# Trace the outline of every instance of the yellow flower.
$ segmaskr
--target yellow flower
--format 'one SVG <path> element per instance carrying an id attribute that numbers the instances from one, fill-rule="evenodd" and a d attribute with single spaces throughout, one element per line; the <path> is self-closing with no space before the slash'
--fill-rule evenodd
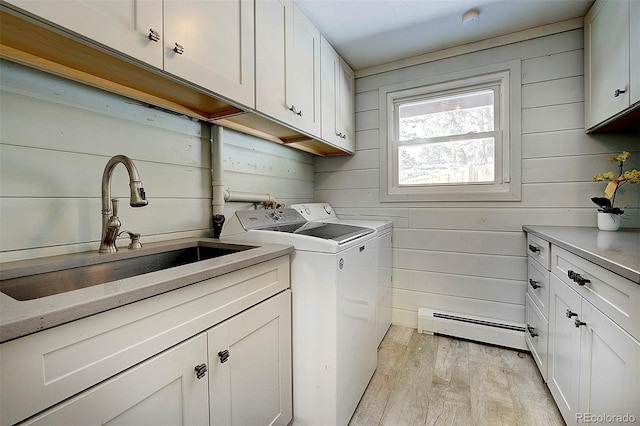
<path id="1" fill-rule="evenodd" d="M 612 180 L 616 177 L 615 176 L 614 172 L 610 171 L 608 172 L 600 173 L 591 179 L 595 182 L 599 181 Z"/>
<path id="2" fill-rule="evenodd" d="M 636 183 L 636 184 L 640 182 L 640 171 L 639 171 L 636 169 L 624 172 L 623 176 L 624 180 L 625 180 L 630 183 Z"/>
<path id="3" fill-rule="evenodd" d="M 615 155 L 610 156 L 609 159 L 610 162 L 623 162 L 627 160 L 630 155 L 630 153 L 626 151 L 623 151 L 621 154 Z"/>

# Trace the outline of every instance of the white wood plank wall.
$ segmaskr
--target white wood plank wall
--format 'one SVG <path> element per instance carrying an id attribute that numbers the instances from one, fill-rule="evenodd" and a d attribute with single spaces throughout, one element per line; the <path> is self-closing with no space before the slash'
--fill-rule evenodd
<path id="1" fill-rule="evenodd" d="M 640 156 L 640 142 L 637 134 L 585 135 L 583 128 L 583 30 L 579 29 L 360 78 L 356 82 L 356 154 L 350 158 L 317 158 L 315 164 L 315 201 L 330 202 L 340 217 L 389 219 L 394 222 L 393 257 L 393 324 L 416 327 L 418 306 L 483 317 L 500 322 L 523 323 L 526 270 L 525 234 L 521 230 L 522 224 L 585 226 L 596 226 L 596 209 L 589 198 L 601 195 L 605 185 L 591 182 L 591 176 L 600 171 L 613 170 L 607 160 L 610 153 L 623 150 L 632 151 L 632 167 L 638 167 Z M 379 203 L 379 177 L 386 170 L 379 170 L 379 124 L 378 87 L 515 59 L 522 59 L 522 202 L 443 202 Z M 638 185 L 628 185 L 619 197 L 620 205 L 636 206 L 627 210 L 623 223 L 625 227 L 640 227 Z"/>
<path id="2" fill-rule="evenodd" d="M 149 107 L 128 99 L 5 61 L 0 61 L 0 262 L 97 249 L 101 230 L 101 179 L 104 167 L 111 156 L 123 153 L 133 159 L 138 169 L 149 200 L 149 206 L 134 209 L 128 206 L 128 177 L 123 165 L 116 166 L 112 184 L 112 195 L 121 199 L 119 215 L 125 229 L 142 233 L 142 243 L 191 236 L 211 236 L 211 169 L 210 125 Z M 238 191 L 267 192 L 286 204 L 313 200 L 313 159 L 311 155 L 235 132 L 225 131 L 224 163 L 226 188 Z M 252 205 L 229 203 L 224 213 L 231 216 L 237 208 L 251 208 Z M 118 244 L 126 247 L 127 239 Z"/>

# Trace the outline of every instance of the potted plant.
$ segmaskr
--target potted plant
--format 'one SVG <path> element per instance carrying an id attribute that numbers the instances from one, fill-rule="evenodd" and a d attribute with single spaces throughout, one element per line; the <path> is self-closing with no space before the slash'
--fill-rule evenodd
<path id="1" fill-rule="evenodd" d="M 615 231 L 619 229 L 620 225 L 620 216 L 625 212 L 621 209 L 614 206 L 616 194 L 619 188 L 626 183 L 638 183 L 640 180 L 640 172 L 636 169 L 623 172 L 624 162 L 632 155 L 628 152 L 624 150 L 621 154 L 609 156 L 609 161 L 613 163 L 618 162 L 618 174 L 612 171 L 601 173 L 593 177 L 593 181 L 597 182 L 602 181 L 609 181 L 604 192 L 604 197 L 594 197 L 590 199 L 601 208 L 598 209 L 598 226 L 599 230 Z"/>

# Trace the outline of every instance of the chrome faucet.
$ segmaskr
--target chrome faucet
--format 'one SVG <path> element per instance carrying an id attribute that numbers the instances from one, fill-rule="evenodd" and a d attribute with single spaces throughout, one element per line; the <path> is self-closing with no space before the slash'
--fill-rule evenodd
<path id="1" fill-rule="evenodd" d="M 121 224 L 118 218 L 118 200 L 115 198 L 111 199 L 111 181 L 114 169 L 118 163 L 122 163 L 126 168 L 128 172 L 130 180 L 130 207 L 142 207 L 148 204 L 144 189 L 140 180 L 138 172 L 132 160 L 124 155 L 116 155 L 109 160 L 104 169 L 102 180 L 102 233 L 99 253 L 113 253 L 117 252 L 116 241 Z"/>

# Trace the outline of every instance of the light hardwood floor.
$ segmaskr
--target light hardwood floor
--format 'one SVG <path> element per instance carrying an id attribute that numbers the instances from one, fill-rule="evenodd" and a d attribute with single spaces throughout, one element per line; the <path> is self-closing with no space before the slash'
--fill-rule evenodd
<path id="1" fill-rule="evenodd" d="M 391 326 L 379 348 L 377 369 L 350 422 L 350 426 L 467 425 L 564 425 L 562 418 L 530 354 L 522 352 L 441 336 L 424 335 L 411 328 Z"/>

